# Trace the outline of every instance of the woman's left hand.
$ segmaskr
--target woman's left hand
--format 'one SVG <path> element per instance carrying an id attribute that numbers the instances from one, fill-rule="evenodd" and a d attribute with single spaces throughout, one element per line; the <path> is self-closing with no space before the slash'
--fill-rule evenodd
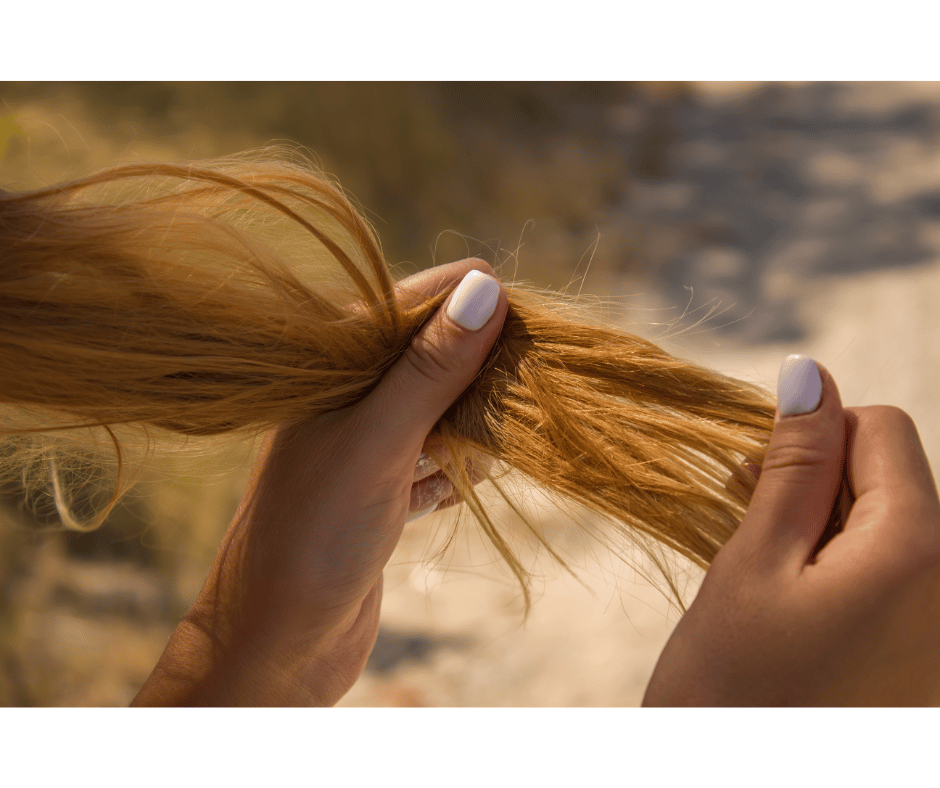
<path id="1" fill-rule="evenodd" d="M 159 664 L 134 703 L 140 704 L 253 705 L 333 705 L 358 679 L 376 640 L 382 592 L 382 573 L 400 538 L 409 512 L 419 512 L 438 502 L 454 503 L 453 490 L 441 473 L 418 462 L 430 430 L 476 376 L 500 332 L 508 308 L 506 295 L 485 262 L 473 259 L 431 269 L 399 282 L 397 292 L 404 305 L 462 282 L 412 342 L 412 346 L 369 395 L 355 406 L 276 430 L 266 438 L 240 508 L 226 534 L 203 591 L 174 634 Z"/>

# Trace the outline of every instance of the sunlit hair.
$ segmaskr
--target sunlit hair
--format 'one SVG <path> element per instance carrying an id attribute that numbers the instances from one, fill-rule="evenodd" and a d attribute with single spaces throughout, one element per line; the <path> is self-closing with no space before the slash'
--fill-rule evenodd
<path id="1" fill-rule="evenodd" d="M 446 291 L 409 310 L 396 303 L 392 273 L 370 227 L 336 185 L 295 156 L 263 151 L 204 163 L 121 165 L 71 182 L 27 192 L 0 192 L 0 421 L 4 442 L 0 473 L 20 475 L 27 488 L 49 487 L 66 528 L 96 528 L 139 477 L 135 470 L 156 444 L 165 451 L 184 442 L 180 436 L 256 437 L 267 430 L 355 404 L 369 393 L 445 299 Z M 773 423 L 774 399 L 759 388 L 675 358 L 638 336 L 573 317 L 567 300 L 509 283 L 509 309 L 504 328 L 482 371 L 434 428 L 452 459 L 448 476 L 522 586 L 528 605 L 527 571 L 511 548 L 502 524 L 490 518 L 461 462 L 476 450 L 496 460 L 489 477 L 500 491 L 500 473 L 513 468 L 553 493 L 601 514 L 610 534 L 643 543 L 650 538 L 705 567 L 737 528 L 754 488 L 754 476 L 739 473 L 743 459 L 760 465 Z M 105 436 L 118 479 L 110 502 L 84 524 L 70 510 L 69 476 Z M 555 556 L 552 545 L 507 497 L 535 538 Z"/>

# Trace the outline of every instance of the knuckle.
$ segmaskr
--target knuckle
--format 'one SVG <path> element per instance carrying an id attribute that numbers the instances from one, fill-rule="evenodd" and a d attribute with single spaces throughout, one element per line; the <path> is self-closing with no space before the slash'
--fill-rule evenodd
<path id="1" fill-rule="evenodd" d="M 762 469 L 762 474 L 780 469 L 805 468 L 815 471 L 829 462 L 830 454 L 825 447 L 812 443 L 812 436 L 799 434 L 777 442 L 769 447 L 765 457 Z"/>
<path id="2" fill-rule="evenodd" d="M 876 546 L 872 544 L 863 558 L 869 590 L 877 589 L 880 595 L 900 591 L 925 579 L 934 578 L 940 590 L 940 518 L 935 510 L 929 510 L 910 501 L 892 502 L 884 507 L 883 516 L 892 526 L 884 531 Z"/>
<path id="3" fill-rule="evenodd" d="M 445 499 L 453 493 L 453 486 L 450 481 L 440 474 L 435 475 L 412 485 L 409 507 L 409 511 L 420 511 Z"/>
<path id="4" fill-rule="evenodd" d="M 904 444 L 915 446 L 920 444 L 919 434 L 915 422 L 909 414 L 900 408 L 893 406 L 879 405 L 858 409 L 858 432 L 865 442 L 882 443 L 888 441 L 896 442 L 899 440 Z"/>
<path id="5" fill-rule="evenodd" d="M 911 567 L 918 570 L 936 571 L 940 566 L 940 519 L 935 509 L 912 498 L 894 506 L 891 515 L 892 519 L 904 525 L 904 539 L 900 540 L 903 553 Z"/>
<path id="6" fill-rule="evenodd" d="M 472 262 L 475 269 L 494 277 L 496 276 L 495 271 L 489 263 L 479 258 L 469 258 L 469 261 Z"/>
<path id="7" fill-rule="evenodd" d="M 916 426 L 912 418 L 907 412 L 896 406 L 871 406 L 869 412 L 872 422 L 876 424 L 882 429 L 894 433 L 917 434 Z"/>
<path id="8" fill-rule="evenodd" d="M 417 377 L 431 383 L 437 383 L 444 379 L 459 367 L 452 353 L 446 346 L 445 339 L 441 331 L 424 331 L 415 337 L 404 356 L 404 362 Z"/>

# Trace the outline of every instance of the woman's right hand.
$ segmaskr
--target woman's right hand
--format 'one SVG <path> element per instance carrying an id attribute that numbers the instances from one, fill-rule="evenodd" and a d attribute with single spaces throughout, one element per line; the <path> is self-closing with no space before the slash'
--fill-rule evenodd
<path id="1" fill-rule="evenodd" d="M 694 601 L 666 645 L 647 689 L 643 705 L 768 706 L 895 706 L 940 705 L 940 506 L 936 486 L 914 423 L 906 413 L 894 407 L 843 408 L 832 375 L 807 359 L 791 361 L 784 362 L 812 389 L 816 368 L 821 374 L 822 401 L 814 411 L 815 397 L 803 398 L 802 413 L 787 416 L 787 386 L 782 384 L 778 417 L 754 496 L 741 526 L 715 558 Z M 813 556 L 839 489 L 845 467 L 855 499 L 844 529 Z"/>

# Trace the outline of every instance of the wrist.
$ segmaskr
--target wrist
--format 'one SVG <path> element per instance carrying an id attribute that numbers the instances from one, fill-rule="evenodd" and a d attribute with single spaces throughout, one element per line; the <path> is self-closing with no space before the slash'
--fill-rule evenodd
<path id="1" fill-rule="evenodd" d="M 135 700 L 133 705 L 246 706 L 329 706 L 337 703 L 361 675 L 376 640 L 382 593 L 381 574 L 362 602 L 343 610 L 296 604 L 289 606 L 265 604 L 264 600 L 285 598 L 283 593 L 247 593 L 234 575 L 216 567 L 196 601 L 175 630 L 159 662 Z"/>
<path id="2" fill-rule="evenodd" d="M 157 665 L 132 703 L 136 706 L 324 706 L 335 704 L 349 688 L 332 667 L 328 654 L 314 647 L 307 649 L 305 670 L 296 670 L 297 656 L 275 647 L 265 648 L 255 639 L 241 636 L 223 643 L 207 625 L 198 610 L 191 610 L 178 625 Z"/>

